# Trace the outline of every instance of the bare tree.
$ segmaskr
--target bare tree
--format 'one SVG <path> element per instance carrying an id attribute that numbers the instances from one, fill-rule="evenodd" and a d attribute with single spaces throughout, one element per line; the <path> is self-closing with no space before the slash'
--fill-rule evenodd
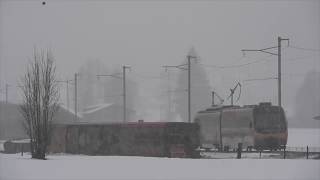
<path id="1" fill-rule="evenodd" d="M 57 112 L 59 95 L 58 86 L 56 79 L 55 68 L 52 55 L 49 51 L 41 51 L 39 54 L 35 49 L 33 59 L 28 66 L 27 71 L 22 80 L 22 88 L 24 100 L 21 106 L 21 111 L 23 115 L 24 119 L 23 124 L 26 132 L 30 138 L 31 150 L 32 158 L 40 159 L 44 159 L 47 151 L 47 146 L 49 145 L 52 126 L 51 126 L 55 113 Z"/>

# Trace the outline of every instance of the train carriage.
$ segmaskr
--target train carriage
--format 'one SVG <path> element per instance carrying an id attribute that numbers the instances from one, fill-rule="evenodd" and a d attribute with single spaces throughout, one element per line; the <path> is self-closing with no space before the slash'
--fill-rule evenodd
<path id="1" fill-rule="evenodd" d="M 241 107 L 239 106 L 220 106 L 212 107 L 203 111 L 198 112 L 195 117 L 195 121 L 200 127 L 200 143 L 202 147 L 209 148 L 215 147 L 218 148 L 236 148 L 238 143 L 242 143 L 242 146 L 247 148 L 266 149 L 276 149 L 285 146 L 287 141 L 287 124 L 283 109 L 277 106 L 272 106 L 271 103 L 261 103 L 258 105 L 250 105 Z"/>
<path id="2" fill-rule="evenodd" d="M 91 123 L 59 125 L 54 128 L 52 142 L 48 149 L 52 152 L 62 152 L 74 154 L 101 155 L 114 155 L 137 156 L 171 157 L 187 157 L 194 158 L 199 157 L 199 152 L 196 150 L 199 145 L 199 127 L 196 123 L 173 122 L 141 122 L 104 124 L 95 124 Z"/>

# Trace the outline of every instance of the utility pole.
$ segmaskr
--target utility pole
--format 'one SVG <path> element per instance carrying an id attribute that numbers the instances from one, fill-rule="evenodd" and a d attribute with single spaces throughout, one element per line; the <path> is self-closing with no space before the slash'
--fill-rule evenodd
<path id="1" fill-rule="evenodd" d="M 230 89 L 231 93 L 231 106 L 233 106 L 233 98 L 234 90 L 232 89 Z"/>
<path id="2" fill-rule="evenodd" d="M 8 90 L 9 84 L 6 83 L 5 88 L 6 101 L 6 105 L 8 102 Z"/>
<path id="3" fill-rule="evenodd" d="M 77 122 L 77 78 L 78 74 L 76 72 L 74 75 L 74 87 L 75 85 L 74 92 L 74 102 L 75 102 L 74 106 L 75 116 L 75 120 L 73 121 Z"/>
<path id="4" fill-rule="evenodd" d="M 187 58 L 188 56 L 188 122 L 191 123 L 191 63 L 190 61 L 192 56 L 188 55 Z"/>
<path id="5" fill-rule="evenodd" d="M 170 71 L 166 72 L 168 73 L 167 82 L 168 83 L 167 86 L 167 93 L 168 107 L 167 114 L 168 112 L 167 119 L 168 117 L 167 122 L 170 118 L 170 122 L 172 117 L 171 108 L 171 91 L 170 76 Z"/>
<path id="6" fill-rule="evenodd" d="M 277 46 L 261 49 L 243 49 L 242 52 L 251 51 L 256 51 L 265 53 L 273 55 L 278 56 L 278 78 L 277 76 L 278 82 L 278 106 L 280 107 L 282 106 L 281 99 L 282 94 L 281 93 L 281 42 L 283 41 L 287 41 L 289 46 L 289 39 L 287 38 L 281 38 L 279 35 L 278 40 L 278 44 Z M 278 52 L 279 53 L 274 53 L 267 50 L 273 49 L 277 48 Z"/>
<path id="7" fill-rule="evenodd" d="M 66 84 L 66 95 L 67 97 L 66 96 L 67 100 L 67 108 L 69 111 L 69 82 L 67 79 Z"/>
<path id="8" fill-rule="evenodd" d="M 98 78 L 102 76 L 107 76 L 117 78 L 122 78 L 123 86 L 122 84 L 123 92 L 123 122 L 124 124 L 127 120 L 126 115 L 126 69 L 131 69 L 131 67 L 127 66 L 122 66 L 122 77 L 118 76 L 115 74 L 107 74 L 109 75 L 102 74 L 98 74 L 97 76 Z"/>
<path id="9" fill-rule="evenodd" d="M 278 106 L 280 107 L 282 106 L 281 99 L 281 44 L 282 38 L 280 37 L 278 37 Z"/>
<path id="10" fill-rule="evenodd" d="M 122 71 L 123 69 L 123 122 L 125 123 L 127 121 L 126 118 L 126 69 L 131 68 L 127 66 L 123 66 L 122 69 L 123 67 Z"/>
<path id="11" fill-rule="evenodd" d="M 213 90 L 212 92 L 212 107 L 215 106 L 214 97 L 215 92 Z"/>
<path id="12" fill-rule="evenodd" d="M 188 91 L 187 89 L 188 93 L 188 122 L 191 123 L 191 60 L 192 58 L 196 58 L 195 56 L 187 55 L 187 64 L 185 64 L 174 66 L 163 66 L 167 71 L 167 68 L 176 68 L 184 70 L 187 70 L 188 72 Z M 184 65 L 185 67 L 185 65 L 189 66 L 187 68 L 183 68 Z"/>

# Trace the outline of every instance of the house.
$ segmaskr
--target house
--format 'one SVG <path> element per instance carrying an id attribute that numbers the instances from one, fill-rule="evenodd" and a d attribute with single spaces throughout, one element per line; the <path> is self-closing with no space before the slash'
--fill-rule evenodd
<path id="1" fill-rule="evenodd" d="M 19 104 L 8 103 L 1 101 L 0 102 L 0 140 L 24 139 L 28 137 L 23 127 L 23 121 L 24 121 Z M 60 105 L 56 114 L 53 120 L 53 124 L 69 124 L 75 122 L 75 113 L 71 110 L 69 110 L 62 105 Z M 77 121 L 81 121 L 82 116 L 78 113 L 77 120 Z"/>
<path id="2" fill-rule="evenodd" d="M 27 138 L 27 136 L 23 128 L 23 117 L 20 111 L 20 108 L 18 104 L 9 103 L 3 102 L 5 101 L 0 101 L 0 138 L 1 140 L 12 139 L 23 139 Z"/>
<path id="3" fill-rule="evenodd" d="M 77 113 L 77 117 L 75 116 L 75 112 L 71 109 L 69 109 L 63 105 L 60 105 L 58 109 L 57 113 L 54 118 L 53 123 L 54 124 L 68 124 L 81 121 L 82 117 L 81 113 Z"/>

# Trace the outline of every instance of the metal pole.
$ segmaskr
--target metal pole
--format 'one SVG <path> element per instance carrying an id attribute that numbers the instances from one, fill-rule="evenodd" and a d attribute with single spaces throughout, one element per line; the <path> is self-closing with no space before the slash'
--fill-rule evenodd
<path id="1" fill-rule="evenodd" d="M 75 120 L 74 120 L 76 123 L 77 119 L 77 73 L 75 73 L 74 78 L 75 83 L 74 81 L 75 89 L 75 93 L 74 91 L 75 96 L 74 94 L 75 98 L 74 96 L 75 99 L 74 101 L 75 101 L 74 107 L 75 115 Z"/>
<path id="2" fill-rule="evenodd" d="M 214 91 L 212 91 L 212 106 L 216 105 L 214 103 Z"/>
<path id="3" fill-rule="evenodd" d="M 66 87 L 67 85 L 66 90 L 66 94 L 67 98 L 66 96 L 67 100 L 67 108 L 69 111 L 69 80 L 66 81 Z"/>
<path id="4" fill-rule="evenodd" d="M 220 145 L 219 150 L 220 151 L 224 150 L 223 149 L 222 134 L 222 122 L 223 108 L 221 108 L 219 120 L 219 137 L 220 135 L 219 140 L 220 141 L 219 144 L 220 144 L 219 147 Z"/>
<path id="5" fill-rule="evenodd" d="M 126 77 L 125 78 L 126 74 L 125 72 L 126 70 L 126 66 L 123 66 L 123 121 L 125 124 L 126 120 L 126 85 L 125 81 Z"/>
<path id="6" fill-rule="evenodd" d="M 188 122 L 191 123 L 191 64 L 190 59 L 191 61 L 191 57 L 189 54 L 188 56 Z"/>
<path id="7" fill-rule="evenodd" d="M 168 80 L 167 78 L 168 82 L 168 93 L 167 91 L 168 99 L 168 112 L 167 119 L 168 117 L 167 121 L 172 121 L 171 116 L 171 95 L 170 90 L 171 92 L 170 79 L 170 73 L 168 70 Z"/>
<path id="8" fill-rule="evenodd" d="M 8 89 L 9 85 L 7 83 L 5 87 L 6 91 L 5 89 L 6 99 L 6 105 L 8 102 Z"/>
<path id="9" fill-rule="evenodd" d="M 281 38 L 279 35 L 278 40 L 278 106 L 281 107 Z"/>
<path id="10" fill-rule="evenodd" d="M 231 94 L 231 106 L 233 106 L 233 97 L 234 91 L 231 89 L 230 88 Z"/>

